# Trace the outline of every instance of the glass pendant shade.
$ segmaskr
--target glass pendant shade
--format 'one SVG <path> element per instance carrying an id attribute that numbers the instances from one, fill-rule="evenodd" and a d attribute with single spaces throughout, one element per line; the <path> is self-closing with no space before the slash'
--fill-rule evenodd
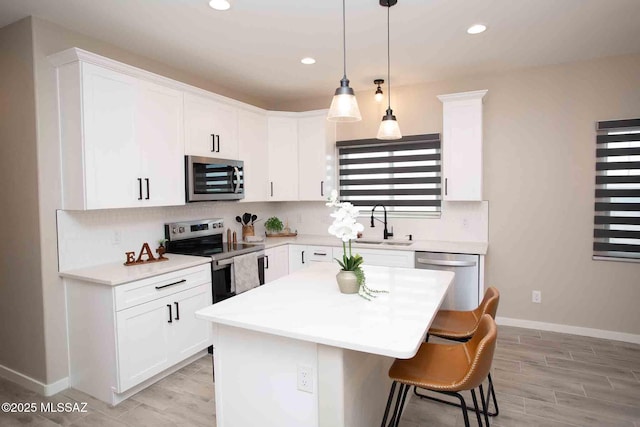
<path id="1" fill-rule="evenodd" d="M 379 127 L 378 133 L 376 138 L 382 140 L 394 140 L 401 139 L 402 137 L 398 122 L 397 122 L 396 118 L 391 109 L 387 109 L 386 115 L 382 117 L 382 121 Z"/>
<path id="2" fill-rule="evenodd" d="M 383 102 L 381 101 L 385 98 L 384 97 L 383 93 L 381 89 L 378 89 L 375 93 L 374 97 L 376 102 Z"/>
<path id="3" fill-rule="evenodd" d="M 343 78 L 341 81 L 341 85 L 336 91 L 331 103 L 330 109 L 328 113 L 327 119 L 331 121 L 342 122 L 351 122 L 360 121 L 362 118 L 353 89 L 349 87 L 349 80 Z"/>

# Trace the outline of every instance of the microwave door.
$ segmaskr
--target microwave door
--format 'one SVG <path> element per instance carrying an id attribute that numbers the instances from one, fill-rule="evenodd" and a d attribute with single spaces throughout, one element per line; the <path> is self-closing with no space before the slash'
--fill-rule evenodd
<path id="1" fill-rule="evenodd" d="M 186 163 L 187 171 L 187 201 L 204 201 L 227 200 L 234 200 L 243 198 L 243 171 L 242 162 L 227 160 L 203 158 L 199 157 L 189 156 Z"/>

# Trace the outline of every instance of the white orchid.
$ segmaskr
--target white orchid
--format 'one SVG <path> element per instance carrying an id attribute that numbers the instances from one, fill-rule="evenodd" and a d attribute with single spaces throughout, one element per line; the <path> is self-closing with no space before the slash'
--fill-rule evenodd
<path id="1" fill-rule="evenodd" d="M 338 193 L 336 190 L 332 190 L 329 200 L 326 204 L 328 206 L 337 208 L 330 216 L 334 218 L 334 220 L 328 230 L 329 233 L 339 238 L 345 243 L 356 238 L 358 233 L 363 231 L 364 227 L 356 221 L 360 211 L 349 202 L 338 202 Z"/>

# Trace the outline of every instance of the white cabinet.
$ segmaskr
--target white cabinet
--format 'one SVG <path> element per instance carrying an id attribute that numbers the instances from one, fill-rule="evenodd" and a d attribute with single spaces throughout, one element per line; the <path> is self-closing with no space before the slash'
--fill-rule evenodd
<path id="1" fill-rule="evenodd" d="M 269 178 L 269 196 L 267 200 L 272 201 L 294 201 L 298 199 L 298 125 L 296 117 L 274 116 L 268 116 L 268 156 Z"/>
<path id="2" fill-rule="evenodd" d="M 185 121 L 185 154 L 199 156 L 227 159 L 238 159 L 238 113 L 237 108 L 209 98 L 185 92 L 184 99 Z"/>
<path id="3" fill-rule="evenodd" d="M 482 201 L 482 165 L 483 161 L 482 150 L 483 141 L 482 110 L 482 99 L 488 90 L 476 91 L 437 96 L 443 103 L 443 187 L 444 185 L 443 200 L 450 201 Z"/>
<path id="4" fill-rule="evenodd" d="M 335 122 L 326 121 L 327 110 L 322 110 L 309 116 L 299 117 L 298 122 L 298 139 L 299 195 L 298 200 L 305 201 L 325 201 L 330 194 L 332 189 L 337 188 L 336 184 L 335 153 L 336 129 Z"/>
<path id="5" fill-rule="evenodd" d="M 271 282 L 279 278 L 289 274 L 289 257 L 288 244 L 276 247 L 265 250 L 265 283 Z"/>
<path id="6" fill-rule="evenodd" d="M 77 55 L 63 60 L 57 63 L 61 143 L 61 151 L 64 209 L 76 210 L 175 205 L 184 204 L 184 178 L 182 154 L 184 149 L 183 132 L 183 92 L 84 61 Z"/>
<path id="7" fill-rule="evenodd" d="M 262 114 L 255 112 L 240 110 L 238 114 L 238 124 L 239 158 L 244 161 L 244 183 L 245 197 L 240 202 L 247 202 L 266 201 L 270 195 L 269 169 L 267 159 L 269 154 L 268 149 L 268 143 L 267 120 L 266 114 Z"/>
<path id="8" fill-rule="evenodd" d="M 334 252 L 337 248 L 326 246 L 289 245 L 289 272 L 291 273 L 316 262 L 329 262 L 333 261 L 333 256 Z"/>
<path id="9" fill-rule="evenodd" d="M 352 247 L 352 253 L 361 255 L 364 258 L 363 265 L 396 267 L 414 268 L 414 251 L 394 250 L 373 249 L 357 247 Z M 343 253 L 343 248 L 335 248 L 333 252 L 333 257 L 335 258 L 342 259 Z"/>
<path id="10" fill-rule="evenodd" d="M 210 324 L 195 317 L 196 311 L 212 304 L 211 269 L 210 264 L 205 264 L 117 286 L 98 285 L 73 279 L 65 279 L 69 336 L 70 385 L 75 388 L 113 405 L 118 403 L 137 391 L 136 387 L 147 381 L 154 381 L 171 372 L 171 368 L 208 347 L 212 342 Z"/>

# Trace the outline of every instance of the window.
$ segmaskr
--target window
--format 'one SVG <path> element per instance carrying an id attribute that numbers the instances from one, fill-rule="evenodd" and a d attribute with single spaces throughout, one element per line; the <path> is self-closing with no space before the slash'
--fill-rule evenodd
<path id="1" fill-rule="evenodd" d="M 597 123 L 596 176 L 594 235 L 594 259 L 611 259 L 640 262 L 640 119 L 632 119 L 600 122 Z"/>
<path id="2" fill-rule="evenodd" d="M 407 136 L 393 142 L 374 139 L 345 141 L 337 142 L 339 161 L 339 183 L 341 200 L 349 202 L 363 209 L 371 209 L 377 204 L 382 204 L 395 216 L 419 216 L 439 214 L 441 207 L 441 143 L 439 134 Z"/>

